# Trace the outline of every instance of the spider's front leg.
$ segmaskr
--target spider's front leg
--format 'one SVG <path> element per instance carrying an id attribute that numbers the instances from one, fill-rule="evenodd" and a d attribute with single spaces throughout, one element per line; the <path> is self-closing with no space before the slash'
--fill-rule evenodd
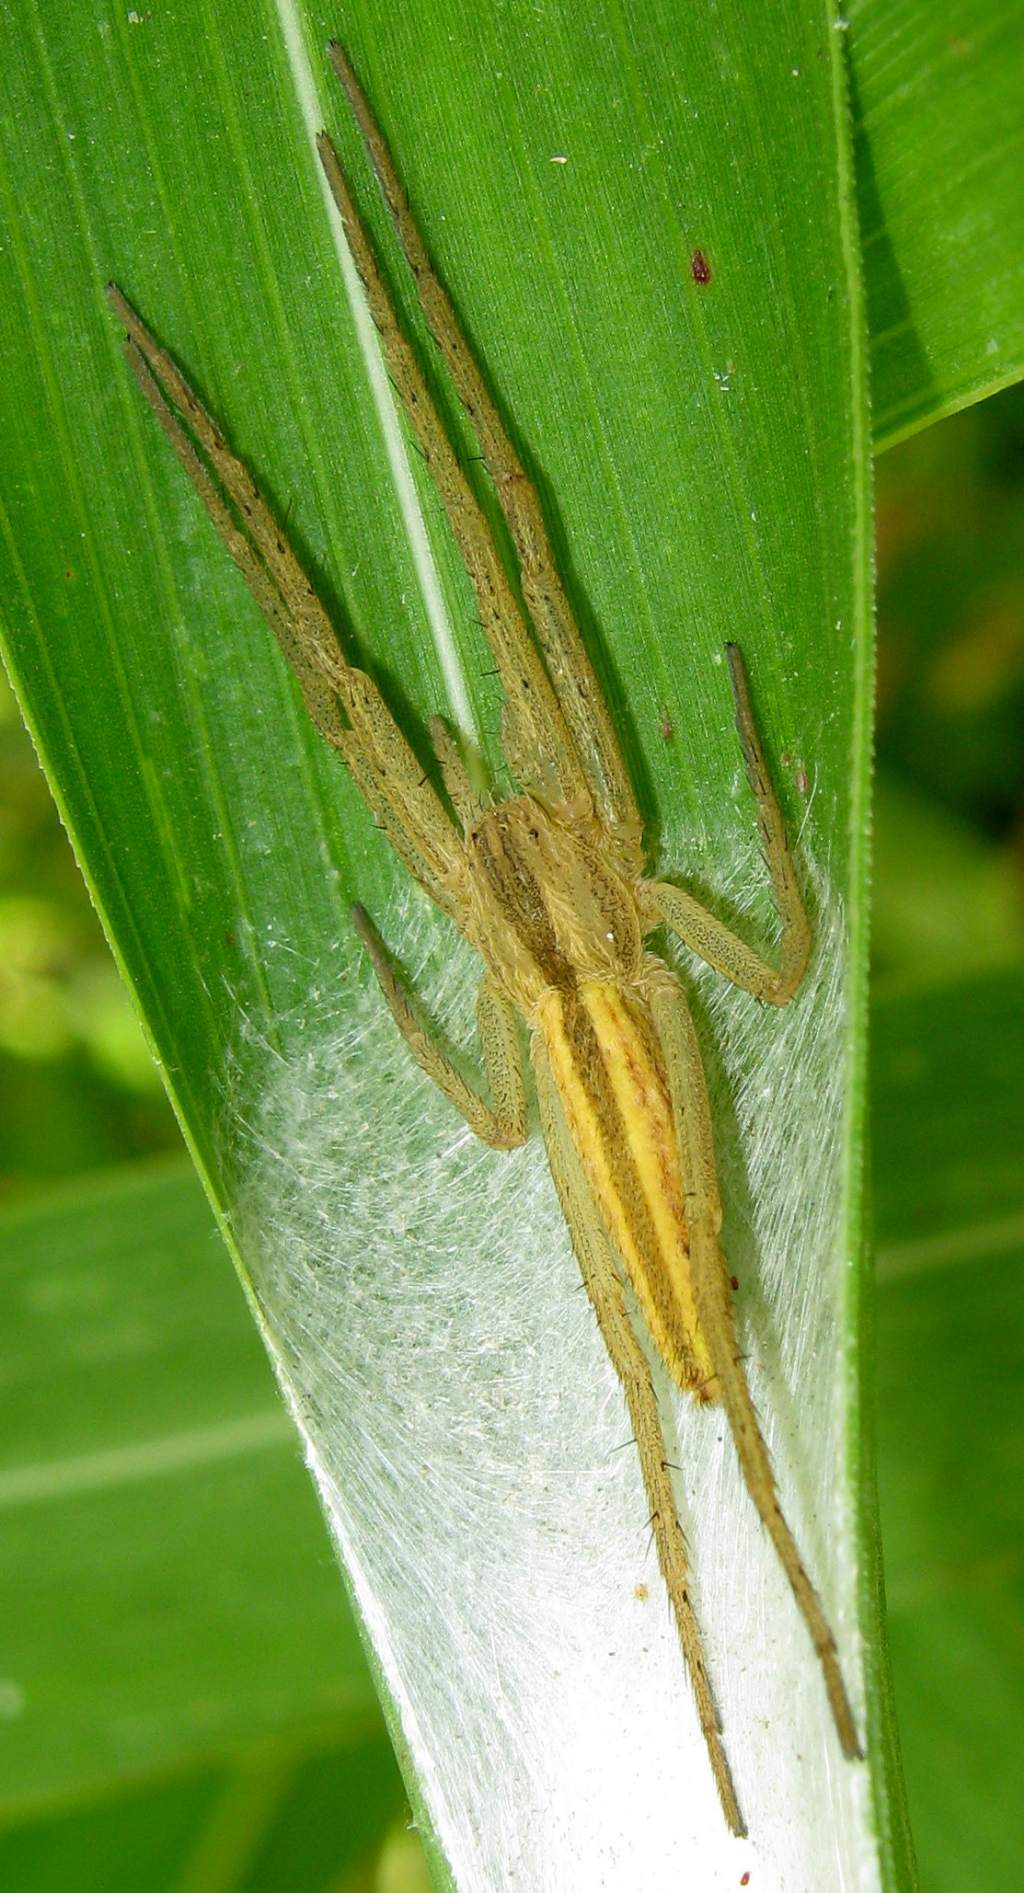
<path id="1" fill-rule="evenodd" d="M 514 1008 L 483 978 L 477 996 L 477 1026 L 486 1077 L 493 1101 L 489 1106 L 464 1080 L 435 1034 L 425 1028 L 414 1012 L 369 917 L 360 905 L 352 908 L 353 922 L 367 952 L 391 1014 L 415 1061 L 465 1120 L 475 1135 L 492 1147 L 505 1150 L 524 1145 L 528 1136 L 528 1110 L 523 1057 Z"/>
<path id="2" fill-rule="evenodd" d="M 584 807 L 589 799 L 585 774 L 571 744 L 560 707 L 539 654 L 524 628 L 520 610 L 484 515 L 460 465 L 415 354 L 400 325 L 373 248 L 357 212 L 338 155 L 326 134 L 319 134 L 318 147 L 326 178 L 344 227 L 346 238 L 365 290 L 391 380 L 401 398 L 423 458 L 444 507 L 477 598 L 481 625 L 491 649 L 505 698 L 503 729 L 506 760 L 524 786 L 568 808 Z"/>
<path id="3" fill-rule="evenodd" d="M 522 593 L 543 657 L 543 665 L 505 579 L 484 517 L 452 454 L 421 373 L 400 331 L 377 264 L 354 208 L 342 168 L 330 140 L 321 134 L 319 152 L 368 297 L 394 383 L 401 391 L 423 453 L 438 486 L 479 599 L 483 627 L 492 647 L 506 696 L 505 741 L 507 760 L 524 787 L 581 814 L 592 806 L 621 865 L 637 873 L 641 865 L 641 823 L 628 773 L 553 555 L 539 500 L 478 366 L 451 301 L 434 268 L 379 127 L 344 49 L 332 42 L 328 52 L 350 104 L 415 281 L 424 316 L 480 442 L 516 552 Z"/>
<path id="4" fill-rule="evenodd" d="M 450 887 L 461 860 L 461 840 L 445 808 L 370 676 L 345 662 L 330 618 L 252 474 L 227 444 L 218 425 L 193 388 L 115 284 L 109 284 L 107 296 L 126 329 L 128 362 L 152 411 L 268 623 L 299 682 L 310 718 L 327 742 L 343 755 L 357 787 L 404 864 L 443 910 L 452 913 Z"/>

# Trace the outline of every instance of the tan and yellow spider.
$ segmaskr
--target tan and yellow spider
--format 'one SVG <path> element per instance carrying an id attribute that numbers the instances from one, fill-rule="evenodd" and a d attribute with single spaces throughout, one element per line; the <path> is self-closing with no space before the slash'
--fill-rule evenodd
<path id="1" fill-rule="evenodd" d="M 141 388 L 298 677 L 312 722 L 337 751 L 402 862 L 478 951 L 485 967 L 476 1009 L 489 1100 L 471 1087 L 412 1007 L 364 911 L 353 914 L 393 1018 L 413 1056 L 481 1140 L 505 1150 L 527 1141 L 528 1105 L 519 1019 L 525 1023 L 547 1156 L 587 1291 L 625 1396 L 651 1511 L 654 1538 L 725 1817 L 736 1835 L 744 1831 L 689 1587 L 687 1559 L 652 1375 L 625 1298 L 627 1283 L 666 1369 L 684 1394 L 724 1406 L 749 1493 L 776 1550 L 819 1658 L 840 1744 L 849 1759 L 861 1752 L 833 1636 L 780 1506 L 772 1466 L 738 1353 L 728 1274 L 719 1246 L 721 1212 L 707 1087 L 691 1012 L 678 978 L 643 942 L 661 924 L 731 982 L 777 1007 L 791 1000 L 805 973 L 812 936 L 751 709 L 744 664 L 735 644 L 727 650 L 739 737 L 782 928 L 777 970 L 679 886 L 646 876 L 641 822 L 623 759 L 552 555 L 540 507 L 432 266 L 381 134 L 344 51 L 329 48 L 414 276 L 428 324 L 475 429 L 515 547 L 527 624 L 482 512 L 436 412 L 418 362 L 401 330 L 331 142 L 321 134 L 319 152 L 388 362 L 471 578 L 503 691 L 503 748 L 520 793 L 502 802 L 478 793 L 448 727 L 438 718 L 429 725 L 445 794 L 434 789 L 370 677 L 345 663 L 329 618 L 259 490 L 185 380 L 114 284 L 107 293 L 127 332 L 128 357 Z"/>

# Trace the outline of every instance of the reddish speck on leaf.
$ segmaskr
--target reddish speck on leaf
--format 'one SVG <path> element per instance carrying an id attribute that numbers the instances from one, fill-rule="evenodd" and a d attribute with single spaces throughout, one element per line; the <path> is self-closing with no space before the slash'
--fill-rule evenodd
<path id="1" fill-rule="evenodd" d="M 696 247 L 691 254 L 691 271 L 693 279 L 699 286 L 704 286 L 711 282 L 712 272 L 709 263 L 702 249 Z"/>
<path id="2" fill-rule="evenodd" d="M 734 1275 L 730 1277 L 730 1284 L 733 1291 L 738 1291 L 739 1287 L 739 1279 Z"/>

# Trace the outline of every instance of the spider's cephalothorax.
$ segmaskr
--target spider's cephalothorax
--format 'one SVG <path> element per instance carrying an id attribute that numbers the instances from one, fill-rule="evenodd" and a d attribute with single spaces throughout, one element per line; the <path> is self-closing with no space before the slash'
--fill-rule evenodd
<path id="1" fill-rule="evenodd" d="M 532 797 L 523 796 L 502 803 L 475 822 L 466 839 L 469 873 L 467 935 L 480 953 L 496 985 L 529 1021 L 547 988 L 571 990 L 583 979 L 617 979 L 631 984 L 641 978 L 644 956 L 636 894 L 622 876 L 602 861 L 594 840 L 571 829 Z"/>
<path id="2" fill-rule="evenodd" d="M 414 1057 L 481 1139 L 506 1150 L 528 1138 L 523 1031 L 525 1025 L 547 1155 L 581 1273 L 627 1405 L 659 1559 L 725 1817 L 735 1834 L 744 1831 L 688 1582 L 687 1560 L 651 1369 L 623 1294 L 627 1279 L 660 1357 L 682 1391 L 724 1406 L 749 1494 L 774 1545 L 816 1649 L 841 1747 L 848 1759 L 861 1752 L 833 1636 L 785 1517 L 736 1343 L 728 1272 L 719 1247 L 721 1215 L 708 1096 L 698 1042 L 683 986 L 642 942 L 661 923 L 733 983 L 775 1005 L 786 1005 L 804 978 L 812 934 L 753 717 L 739 649 L 727 647 L 738 733 L 782 930 L 776 969 L 681 887 L 643 877 L 640 816 L 614 731 L 555 565 L 539 504 L 434 270 L 380 133 L 344 52 L 330 49 L 415 278 L 426 318 L 477 434 L 514 544 L 528 623 L 397 319 L 332 145 L 322 134 L 319 151 L 397 388 L 465 559 L 503 692 L 503 750 L 522 793 L 486 808 L 471 783 L 458 745 L 439 719 L 430 726 L 447 796 L 437 794 L 370 677 L 345 663 L 328 616 L 260 492 L 179 370 L 113 284 L 108 294 L 127 331 L 129 360 L 145 395 L 295 672 L 314 724 L 335 748 L 402 862 L 476 947 L 485 965 L 476 1012 L 489 1096 L 470 1085 L 414 1010 L 366 914 L 353 912 L 389 1008 Z"/>

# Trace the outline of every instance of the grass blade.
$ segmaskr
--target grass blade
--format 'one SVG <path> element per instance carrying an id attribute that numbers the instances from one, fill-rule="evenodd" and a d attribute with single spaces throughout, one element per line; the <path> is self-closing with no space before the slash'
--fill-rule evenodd
<path id="1" fill-rule="evenodd" d="M 493 754 L 494 697 L 439 512 L 416 469 L 402 472 L 401 435 L 343 287 L 308 138 L 319 115 L 341 118 L 297 16 L 242 3 L 226 29 L 195 6 L 166 21 L 128 14 L 102 34 L 73 16 L 56 48 L 34 8 L 6 63 L 13 117 L 33 138 L 6 143 L 0 187 L 61 241 L 11 248 L 4 562 L 11 664 L 23 704 L 298 1420 L 391 1699 L 459 1885 L 556 1872 L 591 1885 L 598 1857 L 644 1854 L 651 1889 L 685 1871 L 735 1872 L 698 1746 L 686 1763 L 688 1703 L 654 1613 L 633 1608 L 646 1565 L 620 1416 L 536 1150 L 505 1161 L 468 1147 L 443 1107 L 406 1068 L 350 945 L 345 902 L 363 899 L 453 1037 L 466 1029 L 468 960 L 402 880 L 348 784 L 310 735 L 266 635 L 125 380 L 101 285 L 116 274 L 198 379 L 240 450 L 260 468 L 335 607 L 346 648 L 369 655 L 407 722 L 447 702 Z M 841 1621 L 874 1636 L 873 1602 L 856 1603 L 856 1542 L 871 1530 L 848 1496 L 862 1476 L 858 1383 L 849 1363 L 859 1316 L 869 638 L 869 509 L 863 340 L 838 44 L 823 9 L 732 8 L 708 19 L 652 3 L 625 15 L 517 17 L 366 10 L 350 46 L 391 135 L 397 161 L 540 487 L 662 857 L 757 931 L 769 918 L 721 667 L 724 642 L 739 636 L 816 901 L 820 953 L 808 995 L 783 1022 L 697 978 L 731 1219 L 727 1237 L 755 1336 L 775 1339 L 760 1394 L 794 1510 L 818 1549 L 843 1548 L 825 1587 Z M 678 1422 L 705 1613 L 760 1859 L 791 1879 L 883 1871 L 855 1778 L 826 1768 L 820 1703 L 794 1706 L 786 1675 L 807 1653 L 713 1427 L 682 1411 Z M 620 1667 L 602 1667 L 610 1612 Z M 880 1747 L 881 1692 L 869 1704 Z"/>

